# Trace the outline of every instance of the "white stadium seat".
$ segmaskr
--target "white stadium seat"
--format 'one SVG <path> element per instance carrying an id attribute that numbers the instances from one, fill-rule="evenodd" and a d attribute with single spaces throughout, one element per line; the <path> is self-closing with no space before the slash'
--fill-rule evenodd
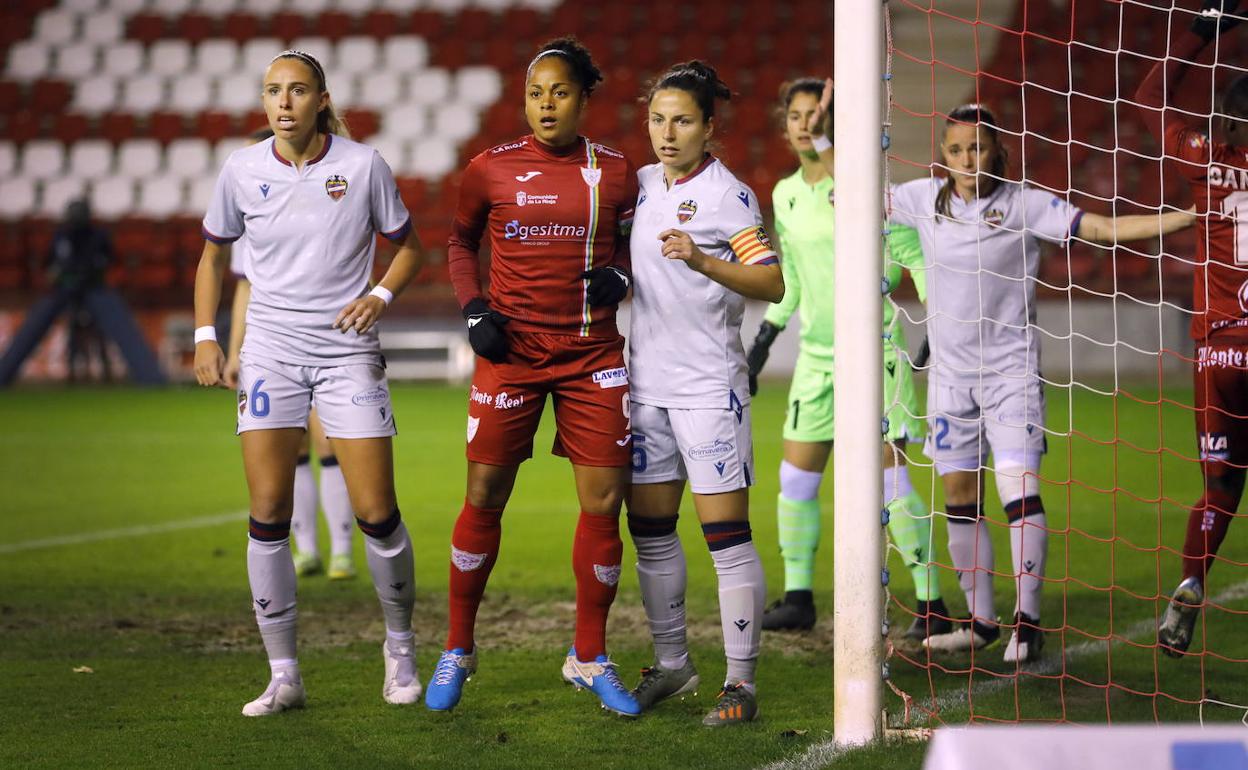
<path id="1" fill-rule="evenodd" d="M 286 0 L 248 0 L 245 6 L 247 11 L 258 16 L 267 16 L 272 15 L 282 10 Z"/>
<path id="2" fill-rule="evenodd" d="M 121 143 L 117 158 L 116 175 L 137 179 L 149 177 L 157 173 L 162 165 L 162 154 L 160 145 L 154 140 L 148 139 L 132 139 Z"/>
<path id="3" fill-rule="evenodd" d="M 373 10 L 376 5 L 376 0 L 340 0 L 336 4 L 336 8 L 345 13 L 352 15 L 363 15 Z"/>
<path id="4" fill-rule="evenodd" d="M 410 154 L 409 144 L 406 138 L 392 135 L 378 135 L 370 138 L 368 144 L 376 150 L 387 163 L 395 176 L 409 176 Z"/>
<path id="5" fill-rule="evenodd" d="M 17 158 L 16 148 L 12 142 L 8 141 L 0 141 L 0 177 L 5 178 L 7 184 L 9 178 L 14 172 L 16 168 Z"/>
<path id="6" fill-rule="evenodd" d="M 75 85 L 71 105 L 71 111 L 93 117 L 101 115 L 115 108 L 117 104 L 119 91 L 117 79 L 113 76 L 108 74 L 89 76 Z"/>
<path id="7" fill-rule="evenodd" d="M 236 11 L 246 11 L 250 10 L 250 3 L 246 0 L 209 0 L 206 2 L 200 2 L 197 7 L 197 12 L 202 13 L 211 17 L 222 18 Z M 133 2 L 138 0 L 128 0 Z"/>
<path id="8" fill-rule="evenodd" d="M 150 72 L 168 77 L 179 75 L 188 70 L 191 63 L 191 52 L 189 44 L 184 40 L 176 39 L 158 40 L 150 46 L 148 54 L 148 68 Z"/>
<path id="9" fill-rule="evenodd" d="M 480 8 L 495 13 L 499 13 L 507 9 L 513 4 L 511 0 L 472 0 L 471 7 Z"/>
<path id="10" fill-rule="evenodd" d="M 72 42 L 78 33 L 79 15 L 71 11 L 62 9 L 53 9 L 41 12 L 35 20 L 33 37 L 37 40 L 54 45 L 60 45 Z"/>
<path id="11" fill-rule="evenodd" d="M 179 212 L 183 208 L 184 186 L 182 179 L 164 176 L 159 176 L 138 181 L 138 194 L 136 204 L 136 213 L 157 219 L 167 218 Z"/>
<path id="12" fill-rule="evenodd" d="M 140 12 L 146 9 L 148 5 L 148 0 L 102 0 L 101 6 L 105 7 L 113 12 L 126 16 L 132 15 Z"/>
<path id="13" fill-rule="evenodd" d="M 536 10 L 540 12 L 548 12 L 553 10 L 561 4 L 562 0 L 519 0 L 518 5 Z"/>
<path id="14" fill-rule="evenodd" d="M 258 84 L 264 73 L 274 57 L 286 48 L 282 41 L 275 38 L 254 38 L 243 44 L 240 69 L 252 75 Z"/>
<path id="15" fill-rule="evenodd" d="M 334 43 L 325 37 L 300 37 L 291 41 L 289 47 L 311 55 L 320 63 L 328 78 L 336 70 L 334 53 L 335 47 Z"/>
<path id="16" fill-rule="evenodd" d="M 58 48 L 56 55 L 56 61 L 51 74 L 58 79 L 70 81 L 77 80 L 94 73 L 97 69 L 97 50 L 95 45 L 90 43 L 75 43 Z"/>
<path id="17" fill-rule="evenodd" d="M 114 151 L 112 145 L 104 140 L 93 139 L 80 141 L 71 146 L 69 154 L 69 166 L 68 173 L 72 176 L 84 179 L 95 179 L 108 175 L 112 170 Z"/>
<path id="18" fill-rule="evenodd" d="M 239 45 L 233 40 L 221 38 L 222 39 L 208 39 L 200 42 L 195 51 L 194 62 L 194 69 L 201 74 L 212 75 L 223 75 L 237 69 L 239 65 Z"/>
<path id="19" fill-rule="evenodd" d="M 124 81 L 124 85 L 121 106 L 126 111 L 137 114 L 147 114 L 166 106 L 166 100 L 163 77 L 152 74 L 143 74 Z"/>
<path id="20" fill-rule="evenodd" d="M 431 180 L 438 180 L 454 169 L 458 162 L 458 155 L 455 145 L 448 140 L 440 137 L 431 137 L 414 143 L 411 148 L 410 171 L 412 175 Z"/>
<path id="21" fill-rule="evenodd" d="M 106 47 L 103 52 L 103 69 L 106 73 L 119 77 L 129 77 L 137 74 L 143 69 L 145 60 L 144 47 L 136 41 L 124 41 Z"/>
<path id="22" fill-rule="evenodd" d="M 432 68 L 419 71 L 408 77 L 408 96 L 413 103 L 431 106 L 440 104 L 451 98 L 451 77 L 447 70 L 439 68 Z"/>
<path id="23" fill-rule="evenodd" d="M 106 220 L 117 219 L 130 213 L 134 207 L 134 180 L 128 177 L 121 176 L 107 178 L 99 181 L 92 185 L 89 197 L 91 208 L 94 215 Z"/>
<path id="24" fill-rule="evenodd" d="M 180 213 L 186 216 L 197 217 L 203 217 L 211 202 L 215 187 L 217 170 L 211 174 L 196 180 L 187 180 L 187 193 L 183 202 L 183 207 Z"/>
<path id="25" fill-rule="evenodd" d="M 491 67 L 475 66 L 462 68 L 456 73 L 454 89 L 458 100 L 478 107 L 485 107 L 493 104 L 502 96 L 503 84 L 499 71 Z"/>
<path id="26" fill-rule="evenodd" d="M 424 39 L 416 36 L 406 35 L 389 37 L 382 45 L 382 64 L 384 68 L 399 71 L 410 72 L 427 65 L 429 57 L 428 46 Z"/>
<path id="27" fill-rule="evenodd" d="M 150 4 L 149 13 L 170 17 L 178 16 L 189 12 L 196 4 L 195 0 L 150 0 Z M 212 5 L 212 2 L 205 5 Z"/>
<path id="28" fill-rule="evenodd" d="M 72 201 L 84 196 L 86 189 L 85 180 L 73 177 L 68 177 L 45 181 L 42 187 L 37 213 L 48 218 L 59 219 L 63 217 L 67 205 Z"/>
<path id="29" fill-rule="evenodd" d="M 209 173 L 212 159 L 212 148 L 205 140 L 197 138 L 183 138 L 172 141 L 166 149 L 165 170 L 167 174 L 186 179 L 196 179 Z M 211 173 L 215 173 L 216 169 L 211 169 Z"/>
<path id="30" fill-rule="evenodd" d="M 427 0 L 426 7 L 432 10 L 440 11 L 444 13 L 455 13 L 468 7 L 469 4 L 468 0 Z"/>
<path id="31" fill-rule="evenodd" d="M 379 63 L 379 47 L 377 41 L 373 38 L 360 36 L 344 37 L 338 42 L 336 50 L 337 70 L 343 75 L 366 74 L 377 68 Z"/>
<path id="32" fill-rule="evenodd" d="M 226 112 L 239 113 L 262 109 L 261 96 L 261 73 L 240 73 L 236 72 L 217 81 L 215 107 Z"/>
<path id="33" fill-rule="evenodd" d="M 314 15 L 322 13 L 331 9 L 334 4 L 329 0 L 288 0 L 287 9 L 296 13 L 308 15 Z"/>
<path id="34" fill-rule="evenodd" d="M 199 73 L 193 73 L 167 79 L 170 109 L 184 115 L 195 115 L 213 107 L 215 91 L 213 78 Z"/>
<path id="35" fill-rule="evenodd" d="M 24 177 L 10 177 L 5 179 L 4 188 L 4 194 L 0 196 L 0 219 L 12 220 L 26 217 L 32 214 L 37 202 L 37 193 L 35 181 Z"/>
<path id="36" fill-rule="evenodd" d="M 359 78 L 357 82 L 359 88 L 358 103 L 365 107 L 379 111 L 386 111 L 396 106 L 405 98 L 402 79 L 398 74 L 386 69 Z"/>
<path id="37" fill-rule="evenodd" d="M 214 177 L 224 165 L 230 154 L 239 149 L 249 145 L 248 139 L 240 138 L 235 138 L 231 137 L 219 141 L 214 149 L 213 154 L 212 166 L 209 173 Z"/>
<path id="38" fill-rule="evenodd" d="M 387 110 L 382 116 L 383 133 L 393 137 L 408 139 L 425 137 L 429 130 L 429 116 L 425 108 L 419 105 L 404 103 L 391 110 Z"/>
<path id="39" fill-rule="evenodd" d="M 107 13 L 92 13 L 83 17 L 82 22 L 82 35 L 85 40 L 101 45 L 112 44 L 122 41 L 125 36 L 125 26 L 123 17 L 117 12 L 109 12 Z"/>
<path id="40" fill-rule="evenodd" d="M 28 82 L 44 77 L 50 72 L 51 64 L 51 51 L 49 46 L 42 42 L 34 40 L 24 40 L 13 44 L 10 48 L 6 68 L 6 77 L 19 82 Z"/>
<path id="41" fill-rule="evenodd" d="M 84 15 L 101 9 L 101 0 L 61 0 L 60 5 L 64 8 Z"/>
<path id="42" fill-rule="evenodd" d="M 329 90 L 332 101 L 336 109 L 340 110 L 355 108 L 358 104 L 358 87 L 355 79 L 344 74 L 334 75 L 329 84 Z"/>
<path id="43" fill-rule="evenodd" d="M 64 149 L 60 142 L 44 139 L 39 139 L 28 142 L 23 146 L 21 156 L 21 176 L 36 180 L 50 179 L 59 175 L 64 167 L 65 155 Z"/>
<path id="44" fill-rule="evenodd" d="M 417 3 L 412 0 L 378 0 L 377 7 L 384 10 L 403 13 L 412 11 L 417 7 Z"/>
<path id="45" fill-rule="evenodd" d="M 476 107 L 461 103 L 451 102 L 440 106 L 432 111 L 434 119 L 434 129 L 432 133 L 438 136 L 448 138 L 457 145 L 476 135 L 479 129 L 479 112 Z"/>

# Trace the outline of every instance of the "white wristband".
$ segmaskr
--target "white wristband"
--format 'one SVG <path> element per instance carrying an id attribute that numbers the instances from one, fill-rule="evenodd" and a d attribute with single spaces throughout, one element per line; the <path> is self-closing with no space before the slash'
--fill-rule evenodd
<path id="1" fill-rule="evenodd" d="M 834 143 L 823 134 L 820 133 L 812 136 L 812 144 L 815 151 L 819 153 L 832 149 Z"/>
<path id="2" fill-rule="evenodd" d="M 387 306 L 394 300 L 394 295 L 392 292 L 380 285 L 376 285 L 371 291 L 369 295 L 379 297 Z"/>
<path id="3" fill-rule="evenodd" d="M 209 325 L 196 328 L 194 332 L 194 340 L 195 344 L 206 341 L 217 341 L 216 331 L 214 326 Z"/>

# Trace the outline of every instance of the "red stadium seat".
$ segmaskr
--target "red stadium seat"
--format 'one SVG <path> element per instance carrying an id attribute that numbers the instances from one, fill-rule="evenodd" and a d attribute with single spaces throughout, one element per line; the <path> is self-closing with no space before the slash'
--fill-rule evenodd
<path id="1" fill-rule="evenodd" d="M 262 28 L 261 22 L 255 15 L 244 12 L 234 12 L 226 16 L 223 23 L 223 31 L 226 36 L 239 42 L 243 42 L 261 35 Z"/>
<path id="2" fill-rule="evenodd" d="M 31 110 L 39 114 L 52 115 L 62 112 L 70 101 L 72 94 L 69 84 L 58 80 L 38 80 L 31 88 L 28 104 Z"/>
<path id="3" fill-rule="evenodd" d="M 382 10 L 373 10 L 363 17 L 360 26 L 360 32 L 367 36 L 382 39 L 387 38 L 399 32 L 401 21 L 400 17 L 394 12 Z"/>
<path id="4" fill-rule="evenodd" d="M 165 17 L 160 15 L 141 13 L 130 18 L 127 27 L 127 37 L 144 43 L 149 44 L 165 36 L 167 31 L 167 21 Z"/>
<path id="5" fill-rule="evenodd" d="M 228 137 L 234 136 L 238 133 L 235 127 L 235 122 L 233 117 L 227 113 L 211 111 L 202 113 L 198 116 L 195 127 L 195 134 L 209 141 L 214 143 Z"/>
<path id="6" fill-rule="evenodd" d="M 8 116 L 5 120 L 5 126 L 3 136 L 7 139 L 16 143 L 24 143 L 42 135 L 44 122 L 41 116 L 36 115 L 26 110 L 21 110 Z"/>
<path id="7" fill-rule="evenodd" d="M 253 111 L 244 115 L 240 120 L 237 125 L 238 134 L 244 136 L 269 126 L 267 117 L 263 111 Z"/>
<path id="8" fill-rule="evenodd" d="M 526 41 L 536 38 L 542 34 L 543 18 L 535 9 L 512 6 L 505 11 L 501 19 L 501 28 L 507 32 L 507 36 L 514 45 L 521 41 Z"/>
<path id="9" fill-rule="evenodd" d="M 455 34 L 462 41 L 486 40 L 491 36 L 494 19 L 493 15 L 484 9 L 476 8 L 468 8 L 460 13 L 456 19 Z"/>
<path id="10" fill-rule="evenodd" d="M 435 11 L 413 11 L 408 18 L 408 24 L 403 30 L 404 32 L 421 36 L 432 44 L 436 41 L 445 40 L 449 35 L 447 20 L 443 14 Z"/>
<path id="11" fill-rule="evenodd" d="M 307 19 L 302 15 L 292 12 L 279 12 L 270 17 L 269 24 L 269 34 L 277 38 L 288 42 L 307 33 L 308 29 Z"/>
<path id="12" fill-rule="evenodd" d="M 0 114 L 10 114 L 18 110 L 23 100 L 22 91 L 20 85 L 14 81 L 4 80 L 0 80 Z"/>
<path id="13" fill-rule="evenodd" d="M 380 127 L 380 119 L 376 113 L 368 110 L 348 110 L 344 116 L 352 136 L 359 141 L 363 141 L 377 133 Z"/>
<path id="14" fill-rule="evenodd" d="M 355 23 L 355 19 L 348 14 L 338 11 L 329 11 L 319 15 L 312 24 L 312 33 L 335 41 L 352 34 Z"/>
<path id="15" fill-rule="evenodd" d="M 85 116 L 78 114 L 66 113 L 54 116 L 52 133 L 53 137 L 65 144 L 71 144 L 85 138 L 90 132 L 89 120 Z"/>
<path id="16" fill-rule="evenodd" d="M 186 136 L 186 121 L 184 116 L 178 113 L 166 112 L 156 112 L 149 116 L 147 122 L 147 134 L 161 143 L 167 144 L 175 139 Z"/>
<path id="17" fill-rule="evenodd" d="M 25 287 L 28 269 L 31 263 L 25 247 L 20 226 L 14 222 L 0 222 L 0 290 L 13 290 Z"/>
<path id="18" fill-rule="evenodd" d="M 401 199 L 410 212 L 421 212 L 427 207 L 428 184 L 424 179 L 408 178 L 399 178 L 397 182 Z"/>
<path id="19" fill-rule="evenodd" d="M 216 21 L 213 17 L 200 13 L 187 13 L 177 19 L 174 26 L 178 37 L 192 43 L 197 43 L 205 39 L 217 36 Z"/>
<path id="20" fill-rule="evenodd" d="M 97 132 L 101 137 L 115 144 L 139 135 L 134 115 L 126 113 L 110 113 L 100 117 L 97 126 Z"/>

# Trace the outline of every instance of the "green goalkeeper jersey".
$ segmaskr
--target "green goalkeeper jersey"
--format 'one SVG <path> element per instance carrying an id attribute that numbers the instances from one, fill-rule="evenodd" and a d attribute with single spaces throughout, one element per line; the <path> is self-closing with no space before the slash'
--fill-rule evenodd
<path id="1" fill-rule="evenodd" d="M 782 302 L 769 306 L 764 319 L 781 328 L 786 325 L 794 310 L 801 306 L 800 353 L 831 368 L 834 360 L 834 181 L 829 175 L 813 185 L 804 182 L 800 167 L 795 173 L 779 181 L 773 191 L 774 230 L 781 248 L 781 262 L 786 291 Z M 900 284 L 903 268 L 909 269 L 920 299 L 925 297 L 923 255 L 917 231 L 908 227 L 892 225 L 885 256 L 883 292 L 886 296 Z M 906 345 L 902 326 L 891 302 L 885 300 L 883 308 L 883 338 L 885 361 L 896 360 L 897 350 L 905 350 Z"/>

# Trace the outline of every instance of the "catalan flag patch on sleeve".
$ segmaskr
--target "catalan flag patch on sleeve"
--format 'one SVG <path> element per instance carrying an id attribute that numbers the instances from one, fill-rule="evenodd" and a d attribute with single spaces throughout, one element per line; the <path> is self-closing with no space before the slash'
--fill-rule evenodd
<path id="1" fill-rule="evenodd" d="M 747 265 L 756 265 L 777 264 L 779 260 L 766 231 L 762 225 L 755 225 L 742 230 L 734 235 L 729 240 L 729 244 L 739 263 Z"/>

